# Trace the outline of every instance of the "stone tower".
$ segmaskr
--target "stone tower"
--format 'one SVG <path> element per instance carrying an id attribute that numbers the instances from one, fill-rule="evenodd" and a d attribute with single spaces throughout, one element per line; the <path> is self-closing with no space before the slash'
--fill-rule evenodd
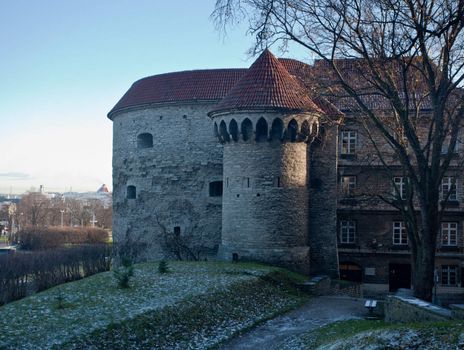
<path id="1" fill-rule="evenodd" d="M 310 269 L 309 226 L 309 170 L 310 162 L 308 149 L 318 130 L 319 120 L 323 113 L 319 107 L 313 102 L 299 83 L 269 51 L 265 50 L 246 73 L 224 98 L 208 115 L 213 118 L 216 135 L 224 146 L 223 157 L 223 179 L 224 187 L 222 213 L 222 232 L 219 257 L 226 260 L 255 260 L 282 266 L 308 274 Z"/>

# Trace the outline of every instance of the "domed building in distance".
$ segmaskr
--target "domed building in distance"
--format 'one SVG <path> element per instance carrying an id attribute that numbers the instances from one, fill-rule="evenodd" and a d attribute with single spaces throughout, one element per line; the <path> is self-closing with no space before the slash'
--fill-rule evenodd
<path id="1" fill-rule="evenodd" d="M 390 182 L 373 167 L 366 168 L 365 162 L 373 153 L 352 109 L 345 99 L 327 101 L 320 91 L 318 82 L 331 83 L 323 62 L 310 65 L 291 59 L 278 59 L 266 49 L 248 69 L 220 69 L 185 71 L 152 76 L 136 81 L 108 114 L 113 123 L 113 238 L 116 243 L 129 243 L 139 248 L 140 259 L 156 260 L 163 258 L 190 259 L 217 259 L 233 261 L 257 261 L 281 266 L 307 274 L 323 274 L 376 285 L 377 290 L 411 286 L 410 251 L 405 243 L 399 213 L 385 204 L 360 205 L 353 194 L 363 191 L 363 186 L 385 189 Z M 437 252 L 437 266 L 444 268 L 449 282 L 460 283 L 463 253 L 442 256 Z M 456 222 L 456 235 L 462 236 L 462 210 L 458 205 L 449 214 L 448 221 Z M 463 239 L 455 239 L 457 245 L 462 245 Z"/>

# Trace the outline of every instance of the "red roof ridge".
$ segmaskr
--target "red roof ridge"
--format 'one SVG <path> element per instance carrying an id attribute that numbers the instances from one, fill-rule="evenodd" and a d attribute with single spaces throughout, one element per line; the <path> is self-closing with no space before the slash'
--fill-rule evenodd
<path id="1" fill-rule="evenodd" d="M 309 96 L 305 87 L 300 84 L 298 80 L 293 77 L 281 62 L 266 48 L 247 71 L 221 101 L 214 108 L 209 114 L 230 110 L 283 109 L 287 110 L 314 111 L 322 113 L 322 111 L 312 100 Z"/>

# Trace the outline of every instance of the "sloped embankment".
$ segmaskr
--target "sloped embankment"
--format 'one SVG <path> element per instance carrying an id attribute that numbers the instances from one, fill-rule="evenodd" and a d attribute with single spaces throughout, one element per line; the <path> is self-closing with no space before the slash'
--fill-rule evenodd
<path id="1" fill-rule="evenodd" d="M 205 262 L 201 263 L 170 263 L 171 273 L 159 275 L 156 264 L 143 264 L 136 266 L 135 275 L 131 289 L 118 289 L 111 273 L 102 273 L 82 280 L 62 285 L 5 306 L 0 308 L 0 349 L 43 349 L 47 348 L 66 349 L 162 349 L 211 348 L 233 335 L 277 314 L 300 305 L 306 299 L 292 288 L 292 282 L 297 282 L 301 277 L 284 270 L 265 266 Z"/>

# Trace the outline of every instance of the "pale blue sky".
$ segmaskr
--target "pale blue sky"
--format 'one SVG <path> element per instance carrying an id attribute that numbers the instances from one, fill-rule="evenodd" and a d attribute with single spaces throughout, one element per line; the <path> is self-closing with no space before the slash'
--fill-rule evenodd
<path id="1" fill-rule="evenodd" d="M 141 0 L 0 0 L 0 193 L 18 193 L 43 184 L 48 191 L 76 190 L 80 191 L 95 190 L 103 183 L 111 184 L 111 122 L 106 117 L 107 113 L 135 80 L 150 75 L 174 71 L 203 68 L 248 67 L 254 60 L 246 54 L 254 39 L 246 34 L 246 23 L 230 31 L 227 37 L 221 37 L 209 18 L 214 6 L 214 0 L 181 0 L 175 1 Z"/>

